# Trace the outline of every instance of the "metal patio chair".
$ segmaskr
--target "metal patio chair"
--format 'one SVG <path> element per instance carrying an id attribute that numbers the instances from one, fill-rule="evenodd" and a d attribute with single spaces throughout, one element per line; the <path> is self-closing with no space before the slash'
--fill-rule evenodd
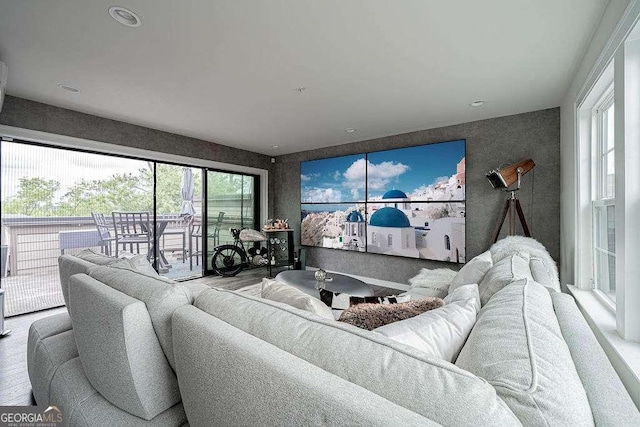
<path id="1" fill-rule="evenodd" d="M 124 251 L 128 245 L 131 253 L 135 244 L 136 248 L 136 253 L 140 254 L 140 244 L 146 245 L 148 258 L 153 238 L 149 212 L 124 212 L 114 211 L 112 214 L 114 224 L 116 247 L 116 258 L 119 254 L 119 246 L 122 245 Z"/>
<path id="2" fill-rule="evenodd" d="M 104 214 L 100 213 L 92 213 L 92 217 L 96 227 L 99 237 L 100 241 L 101 251 L 105 254 L 111 256 L 111 243 L 115 241 L 116 239 L 114 235 L 112 235 L 113 224 L 106 218 Z"/>

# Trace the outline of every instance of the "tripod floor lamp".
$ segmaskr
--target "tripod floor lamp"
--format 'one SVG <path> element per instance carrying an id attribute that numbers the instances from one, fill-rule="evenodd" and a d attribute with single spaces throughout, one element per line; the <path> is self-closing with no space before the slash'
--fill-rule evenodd
<path id="1" fill-rule="evenodd" d="M 495 229 L 493 237 L 493 243 L 497 241 L 507 215 L 509 215 L 509 235 L 516 235 L 516 213 L 522 226 L 525 236 L 530 237 L 531 235 L 519 200 L 516 196 L 516 191 L 520 190 L 521 179 L 524 175 L 534 168 L 535 164 L 532 159 L 527 159 L 499 169 L 493 170 L 486 174 L 487 177 L 494 189 L 503 189 L 508 192 L 510 192 L 510 196 L 506 201 Z M 515 183 L 517 185 L 513 188 L 508 188 Z"/>

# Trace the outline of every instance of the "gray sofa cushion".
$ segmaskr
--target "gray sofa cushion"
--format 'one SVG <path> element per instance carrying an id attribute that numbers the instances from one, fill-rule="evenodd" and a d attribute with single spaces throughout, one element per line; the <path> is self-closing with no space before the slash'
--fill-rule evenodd
<path id="1" fill-rule="evenodd" d="M 544 286 L 530 280 L 523 280 L 513 283 L 496 293 L 478 315 L 478 320 L 455 364 L 489 381 L 512 410 L 525 425 L 593 425 L 593 419 L 588 400 L 561 332 L 552 306 L 550 294 Z"/>
<path id="2" fill-rule="evenodd" d="M 551 296 L 560 328 L 571 353 L 577 371 L 580 376 L 588 398 L 596 425 L 630 425 L 640 426 L 640 414 L 597 340 L 578 308 L 572 296 L 555 291 Z"/>
<path id="3" fill-rule="evenodd" d="M 88 275 L 110 287 L 138 300 L 144 302 L 151 318 L 152 324 L 158 339 L 171 366 L 174 367 L 173 346 L 170 319 L 174 310 L 183 305 L 191 304 L 193 300 L 191 292 L 183 286 L 176 283 L 168 283 L 157 278 L 150 277 L 141 273 L 127 269 L 113 268 L 106 266 L 95 266 L 89 269 Z"/>
<path id="4" fill-rule="evenodd" d="M 91 249 L 86 249 L 79 252 L 75 256 L 81 259 L 96 265 L 107 265 L 115 261 L 119 259 L 102 253 L 96 252 Z"/>
<path id="5" fill-rule="evenodd" d="M 84 374 L 80 358 L 74 358 L 62 364 L 56 372 L 51 385 L 51 401 L 62 410 L 63 418 L 62 426 L 84 426 L 88 427 L 101 426 L 130 426 L 134 427 L 153 426 L 184 426 L 187 422 L 185 412 L 180 402 L 150 420 L 145 420 L 129 413 L 113 405 L 97 392 L 92 386 Z"/>
<path id="6" fill-rule="evenodd" d="M 309 313 L 278 303 L 259 299 L 229 291 L 211 289 L 202 292 L 196 301 L 195 306 L 227 323 L 310 363 L 330 373 L 362 387 L 388 400 L 441 424 L 457 425 L 486 424 L 519 425 L 518 420 L 496 394 L 495 389 L 479 378 L 447 362 L 428 356 L 416 349 L 396 342 L 381 335 L 337 322 L 320 318 Z"/>
<path id="7" fill-rule="evenodd" d="M 68 285 L 70 277 L 76 274 L 84 273 L 86 274 L 95 264 L 81 259 L 75 256 L 69 255 L 61 255 L 58 259 L 60 280 L 63 297 L 65 301 L 65 305 L 69 305 L 68 296 Z"/>
<path id="8" fill-rule="evenodd" d="M 85 374 L 94 388 L 105 398 L 113 404 L 134 415 L 149 420 L 181 401 L 176 378 L 160 346 L 144 303 L 115 290 L 81 273 L 70 278 L 69 309 L 73 315 L 74 332 L 79 354 Z"/>
<path id="9" fill-rule="evenodd" d="M 29 330 L 27 349 L 27 367 L 34 397 L 38 405 L 50 405 L 50 383 L 57 369 L 63 363 L 78 356 L 75 340 L 71 326 L 71 321 L 67 312 L 34 321 Z"/>

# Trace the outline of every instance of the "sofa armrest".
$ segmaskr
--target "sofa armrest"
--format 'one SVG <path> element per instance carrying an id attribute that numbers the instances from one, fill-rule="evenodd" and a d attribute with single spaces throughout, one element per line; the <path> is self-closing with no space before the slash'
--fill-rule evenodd
<path id="1" fill-rule="evenodd" d="M 596 425 L 640 425 L 640 414 L 603 350 L 578 308 L 572 296 L 558 292 L 551 292 L 552 300 L 561 331 L 568 346 L 577 371 L 586 393 Z"/>

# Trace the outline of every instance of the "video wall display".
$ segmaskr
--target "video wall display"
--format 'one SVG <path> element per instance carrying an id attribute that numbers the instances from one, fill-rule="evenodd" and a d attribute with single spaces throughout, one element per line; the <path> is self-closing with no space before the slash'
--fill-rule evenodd
<path id="1" fill-rule="evenodd" d="M 458 140 L 405 148 L 301 162 L 301 245 L 461 263 L 465 261 L 465 140 Z"/>

